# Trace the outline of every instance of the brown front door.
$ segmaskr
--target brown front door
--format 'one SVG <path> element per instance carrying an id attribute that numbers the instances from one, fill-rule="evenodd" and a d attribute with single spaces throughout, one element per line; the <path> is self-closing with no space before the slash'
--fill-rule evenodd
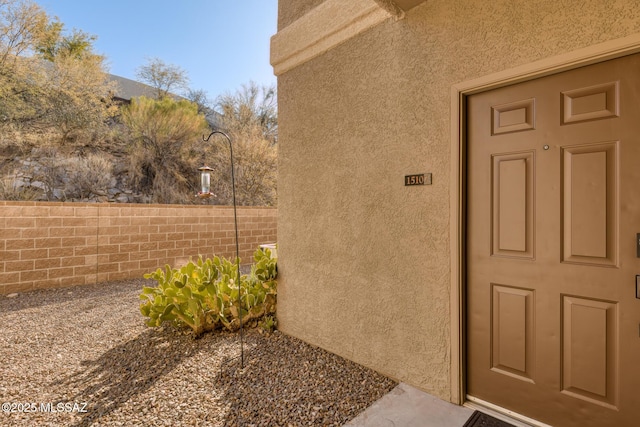
<path id="1" fill-rule="evenodd" d="M 636 275 L 640 273 L 640 254 L 637 249 L 640 230 L 640 55 L 629 56 L 470 96 L 467 100 L 467 223 L 466 297 L 467 305 L 466 390 L 471 399 L 487 402 L 554 426 L 640 426 L 640 299 L 636 298 Z"/>

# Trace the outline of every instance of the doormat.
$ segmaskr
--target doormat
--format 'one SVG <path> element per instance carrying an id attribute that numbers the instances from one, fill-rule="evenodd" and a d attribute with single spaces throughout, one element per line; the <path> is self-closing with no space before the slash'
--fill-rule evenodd
<path id="1" fill-rule="evenodd" d="M 474 412 L 464 425 L 463 427 L 515 427 L 510 424 L 486 414 L 478 411 L 474 411 Z"/>

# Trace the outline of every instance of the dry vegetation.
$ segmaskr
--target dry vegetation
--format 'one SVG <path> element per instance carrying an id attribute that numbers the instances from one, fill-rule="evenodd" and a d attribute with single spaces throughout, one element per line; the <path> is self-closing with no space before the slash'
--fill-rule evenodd
<path id="1" fill-rule="evenodd" d="M 217 196 L 206 201 L 215 204 L 229 204 L 231 199 L 228 148 L 221 144 L 201 145 L 201 138 L 211 130 L 205 117 L 213 111 L 203 91 L 188 90 L 186 95 L 190 100 L 171 95 L 171 90 L 185 88 L 188 79 L 184 70 L 155 58 L 139 68 L 139 77 L 154 87 L 155 99 L 135 98 L 132 102 L 114 103 L 113 96 L 117 88 L 105 68 L 106 58 L 93 52 L 95 37 L 78 30 L 68 33 L 61 22 L 48 16 L 33 0 L 0 0 L 0 200 L 94 201 L 176 203 L 202 203 L 193 196 L 197 191 L 197 169 L 205 161 L 215 168 L 213 179 Z M 222 116 L 222 127 L 233 137 L 236 165 L 238 203 L 244 205 L 276 205 L 276 171 L 277 125 L 274 88 L 258 88 L 252 82 L 233 95 L 227 94 L 219 97 L 214 109 Z"/>

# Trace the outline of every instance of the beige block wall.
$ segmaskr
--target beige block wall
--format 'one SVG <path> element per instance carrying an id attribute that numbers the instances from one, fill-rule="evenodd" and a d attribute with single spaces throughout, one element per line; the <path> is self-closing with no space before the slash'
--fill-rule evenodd
<path id="1" fill-rule="evenodd" d="M 206 206 L 61 203 L 0 201 L 0 295 L 43 288 L 71 286 L 142 277 L 146 273 L 168 264 L 174 268 L 200 256 L 207 257 L 218 255 L 235 259 L 235 231 L 232 207 Z M 240 257 L 243 263 L 251 264 L 253 251 L 261 244 L 276 242 L 277 210 L 273 208 L 238 207 L 238 221 Z"/>
<path id="2" fill-rule="evenodd" d="M 451 85 L 524 64 L 640 32 L 640 2 L 587 0 L 428 0 L 399 19 L 389 19 L 322 54 L 278 76 L 279 118 L 279 326 L 283 331 L 427 391 L 446 400 L 453 400 L 450 370 L 452 355 L 450 337 L 450 196 L 451 143 Z M 301 14 L 314 12 L 299 3 L 315 6 L 319 1 L 279 0 L 280 30 Z M 432 172 L 433 186 L 403 187 L 405 174 Z"/>

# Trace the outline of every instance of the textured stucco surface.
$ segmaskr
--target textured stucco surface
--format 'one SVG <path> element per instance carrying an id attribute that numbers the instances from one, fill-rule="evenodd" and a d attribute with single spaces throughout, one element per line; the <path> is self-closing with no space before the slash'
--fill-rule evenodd
<path id="1" fill-rule="evenodd" d="M 325 0 L 278 0 L 278 30 L 281 30 L 289 25 L 317 6 L 323 3 Z"/>
<path id="2" fill-rule="evenodd" d="M 443 398 L 450 400 L 450 251 L 449 203 L 451 86 L 464 81 L 631 34 L 640 32 L 640 2 L 588 0 L 485 1 L 467 0 L 429 0 L 406 13 L 404 20 L 390 19 L 278 77 L 279 115 L 279 323 L 281 330 Z M 319 1 L 280 0 L 280 27 L 312 9 Z M 404 174 L 433 172 L 433 186 L 403 187 Z"/>
<path id="3" fill-rule="evenodd" d="M 327 0 L 313 9 L 312 13 L 307 13 L 286 27 L 280 30 L 271 39 L 271 62 L 277 76 L 300 64 L 329 50 L 333 47 L 382 22 L 390 16 L 388 11 L 372 0 L 351 0 L 347 2 L 340 0 Z"/>

